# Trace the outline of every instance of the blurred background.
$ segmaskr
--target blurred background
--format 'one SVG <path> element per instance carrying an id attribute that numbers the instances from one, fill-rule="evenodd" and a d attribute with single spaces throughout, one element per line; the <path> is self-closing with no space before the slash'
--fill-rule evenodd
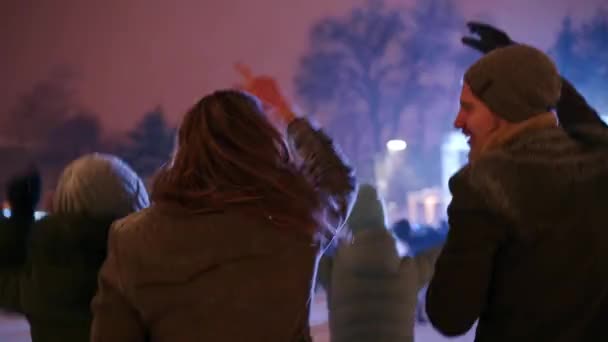
<path id="1" fill-rule="evenodd" d="M 254 0 L 168 0 L 1 0 L 0 5 L 0 182 L 4 185 L 10 174 L 34 161 L 43 170 L 45 190 L 53 188 L 59 172 L 69 160 L 90 151 L 115 153 L 125 159 L 146 179 L 166 161 L 172 149 L 174 130 L 185 110 L 207 92 L 235 85 L 240 80 L 232 65 L 237 61 L 250 65 L 254 72 L 276 77 L 301 114 L 314 118 L 330 133 L 356 167 L 361 180 L 375 182 L 386 199 L 391 222 L 404 217 L 415 225 L 438 227 L 445 216 L 445 207 L 449 199 L 446 180 L 465 162 L 468 148 L 462 136 L 451 128 L 457 112 L 461 73 L 480 55 L 460 45 L 460 37 L 468 32 L 464 22 L 477 19 L 504 29 L 515 40 L 537 46 L 553 55 L 564 75 L 572 81 L 600 113 L 608 115 L 608 3 L 604 0 L 385 0 Z"/>

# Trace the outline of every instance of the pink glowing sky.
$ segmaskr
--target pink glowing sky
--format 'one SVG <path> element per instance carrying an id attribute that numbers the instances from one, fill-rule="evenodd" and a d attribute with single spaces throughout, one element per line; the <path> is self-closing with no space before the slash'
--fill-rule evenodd
<path id="1" fill-rule="evenodd" d="M 0 55 L 0 113 L 6 113 L 35 82 L 46 77 L 53 65 L 70 64 L 82 75 L 78 87 L 80 101 L 99 114 L 106 131 L 123 131 L 131 127 L 145 111 L 161 103 L 174 123 L 198 97 L 214 89 L 233 85 L 238 79 L 231 64 L 239 60 L 249 63 L 255 71 L 276 75 L 289 95 L 293 91 L 292 80 L 299 58 L 307 49 L 309 31 L 313 22 L 328 15 L 347 14 L 352 7 L 363 4 L 363 0 L 166 0 L 1 0 L 0 5 L 0 40 L 2 44 Z M 566 14 L 572 14 L 576 21 L 592 15 L 605 0 L 457 0 L 456 4 L 468 19 L 480 17 L 493 18 L 493 23 L 508 30 L 514 38 L 546 49 L 553 43 L 562 20 Z M 388 4 L 409 7 L 414 0 L 392 0 Z"/>

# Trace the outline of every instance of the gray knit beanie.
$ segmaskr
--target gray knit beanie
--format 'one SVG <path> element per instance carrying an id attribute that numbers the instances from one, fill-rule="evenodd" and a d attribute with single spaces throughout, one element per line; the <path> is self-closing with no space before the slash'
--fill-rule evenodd
<path id="1" fill-rule="evenodd" d="M 553 109 L 559 100 L 561 92 L 561 78 L 556 66 L 549 56 L 537 49 L 526 45 L 517 44 L 494 50 L 481 58 L 469 68 L 465 74 L 464 80 L 469 86 L 474 94 L 496 114 L 509 122 L 520 122 Z"/>
<path id="2" fill-rule="evenodd" d="M 86 155 L 70 163 L 63 171 L 59 179 L 53 200 L 53 211 L 57 213 L 63 213 L 84 214 L 96 217 L 103 217 L 107 216 L 119 218 L 149 206 L 148 195 L 143 182 L 129 166 L 117 157 L 111 155 L 94 153 Z"/>

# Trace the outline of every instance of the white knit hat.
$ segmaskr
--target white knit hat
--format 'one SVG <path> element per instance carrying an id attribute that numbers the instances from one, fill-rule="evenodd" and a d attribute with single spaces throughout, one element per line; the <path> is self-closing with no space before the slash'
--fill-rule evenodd
<path id="1" fill-rule="evenodd" d="M 138 176 L 128 165 L 118 158 L 112 155 L 95 153 L 86 155 L 70 163 L 63 171 L 59 179 L 53 200 L 53 212 L 60 213 L 85 214 L 97 217 L 106 216 L 120 218 L 142 209 L 149 205 L 148 195 L 143 182 Z"/>

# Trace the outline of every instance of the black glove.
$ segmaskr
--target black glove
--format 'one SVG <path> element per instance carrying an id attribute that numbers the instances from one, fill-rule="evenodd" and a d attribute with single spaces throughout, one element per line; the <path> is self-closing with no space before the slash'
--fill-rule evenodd
<path id="1" fill-rule="evenodd" d="M 487 24 L 476 22 L 468 22 L 467 25 L 471 33 L 479 37 L 462 37 L 462 43 L 485 54 L 495 49 L 515 44 L 505 32 Z"/>
<path id="2" fill-rule="evenodd" d="M 16 216 L 29 219 L 29 216 L 33 217 L 34 212 L 40 200 L 41 192 L 41 177 L 39 171 L 34 167 L 30 167 L 28 170 L 16 175 L 9 181 L 7 189 L 7 197 L 9 204 L 11 207 L 11 217 Z"/>

